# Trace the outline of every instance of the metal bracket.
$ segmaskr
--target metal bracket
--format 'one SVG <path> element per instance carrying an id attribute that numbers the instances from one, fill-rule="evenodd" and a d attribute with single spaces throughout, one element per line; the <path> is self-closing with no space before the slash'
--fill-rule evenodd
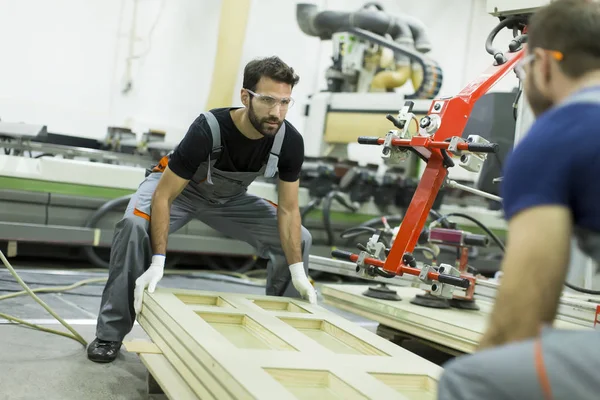
<path id="1" fill-rule="evenodd" d="M 457 144 L 462 143 L 466 141 L 460 137 L 456 136 L 455 136 L 451 138 L 448 150 L 449 151 L 457 155 L 461 155 L 462 151 L 457 148 Z"/>
<path id="2" fill-rule="evenodd" d="M 434 282 L 428 278 L 429 271 L 430 272 L 436 272 L 434 268 L 432 266 L 428 265 L 424 265 L 421 270 L 421 271 L 419 275 L 419 280 L 428 285 L 430 285 Z"/>
<path id="3" fill-rule="evenodd" d="M 403 137 L 399 135 L 397 130 L 390 130 L 386 135 L 384 141 L 382 151 L 382 157 L 386 165 L 398 164 L 402 162 L 407 159 L 410 152 L 410 150 L 402 148 L 395 147 L 391 144 L 393 139 L 400 139 Z"/>
<path id="4" fill-rule="evenodd" d="M 452 298 L 455 287 L 452 285 L 439 282 L 435 282 L 431 287 L 431 294 L 435 296 L 448 299 Z M 460 271 L 448 264 L 440 264 L 437 272 L 441 274 L 454 276 L 456 277 L 460 277 Z"/>

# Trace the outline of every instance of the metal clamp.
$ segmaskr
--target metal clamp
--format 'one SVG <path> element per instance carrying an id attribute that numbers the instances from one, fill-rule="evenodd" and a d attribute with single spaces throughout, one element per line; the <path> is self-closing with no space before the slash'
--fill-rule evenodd
<path id="1" fill-rule="evenodd" d="M 398 164 L 406 160 L 410 152 L 408 149 L 396 147 L 391 144 L 393 139 L 399 139 L 403 138 L 399 135 L 397 130 L 390 130 L 386 135 L 384 141 L 382 151 L 382 157 L 386 165 L 391 165 Z"/>
<path id="2" fill-rule="evenodd" d="M 440 282 L 435 282 L 431 287 L 431 293 L 432 295 L 448 299 L 452 298 L 455 287 L 449 284 Z M 440 264 L 437 272 L 440 274 L 448 275 L 456 277 L 460 277 L 460 271 L 448 264 Z"/>
<path id="3" fill-rule="evenodd" d="M 479 172 L 483 164 L 487 158 L 487 153 L 463 153 L 460 158 L 459 165 L 463 168 L 471 172 Z M 468 135 L 466 142 L 474 144 L 489 144 L 490 142 L 486 139 L 478 135 Z"/>

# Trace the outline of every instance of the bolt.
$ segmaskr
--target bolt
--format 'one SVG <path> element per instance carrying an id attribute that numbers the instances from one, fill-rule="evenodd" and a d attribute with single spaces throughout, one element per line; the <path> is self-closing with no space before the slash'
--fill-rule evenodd
<path id="1" fill-rule="evenodd" d="M 436 103 L 434 106 L 434 110 L 439 111 L 441 107 L 441 104 L 440 103 Z"/>
<path id="2" fill-rule="evenodd" d="M 438 271 L 439 273 L 443 273 L 445 271 L 445 267 L 441 266 Z"/>
<path id="3" fill-rule="evenodd" d="M 432 291 L 435 291 L 433 292 L 437 291 L 438 287 L 436 284 L 433 284 L 431 287 Z"/>

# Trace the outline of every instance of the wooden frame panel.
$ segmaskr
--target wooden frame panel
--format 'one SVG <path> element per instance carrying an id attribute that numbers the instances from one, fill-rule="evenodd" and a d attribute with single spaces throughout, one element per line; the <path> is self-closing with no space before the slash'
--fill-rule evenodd
<path id="1" fill-rule="evenodd" d="M 398 330 L 449 348 L 466 353 L 472 353 L 477 348 L 479 341 L 486 329 L 489 316 L 493 306 L 491 302 L 477 301 L 480 311 L 452 309 L 435 309 L 411 304 L 410 300 L 417 294 L 425 293 L 422 289 L 406 287 L 388 286 L 397 292 L 402 300 L 398 301 L 380 300 L 362 295 L 370 285 L 323 285 L 321 290 L 325 303 L 375 321 Z M 556 328 L 571 329 L 589 329 L 583 326 L 556 319 L 555 324 Z"/>
<path id="2" fill-rule="evenodd" d="M 372 333 L 319 306 L 298 299 L 169 289 L 158 289 L 152 295 L 146 292 L 139 320 L 140 324 L 163 353 L 165 359 L 181 379 L 164 378 L 160 385 L 180 385 L 182 379 L 197 398 L 232 399 L 346 399 L 435 399 L 432 389 L 441 372 L 440 367 Z"/>

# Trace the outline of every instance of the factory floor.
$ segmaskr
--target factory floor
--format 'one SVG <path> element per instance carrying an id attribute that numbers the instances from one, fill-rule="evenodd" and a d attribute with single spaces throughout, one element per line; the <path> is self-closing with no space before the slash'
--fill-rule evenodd
<path id="1" fill-rule="evenodd" d="M 0 400 L 26 400 L 35 399 L 56 400 L 95 399 L 114 400 L 161 399 L 165 396 L 148 397 L 146 387 L 147 371 L 136 354 L 128 353 L 123 346 L 117 360 L 109 364 L 97 364 L 87 360 L 85 348 L 75 340 L 9 322 L 0 318 Z M 68 292 L 39 294 L 40 298 L 65 320 L 89 343 L 94 339 L 96 320 L 104 283 L 96 283 L 76 288 Z M 15 262 L 14 267 L 22 279 L 32 288 L 68 285 L 85 279 L 107 277 L 106 273 L 72 269 L 59 269 L 51 265 L 20 265 Z M 0 301 L 0 312 L 49 328 L 67 331 L 28 295 Z M 254 294 L 264 294 L 264 287 L 204 279 L 166 275 L 159 285 L 166 287 Z M 440 365 L 450 357 L 416 343 L 408 342 L 408 349 Z M 20 287 L 9 272 L 0 265 L 0 296 L 20 291 Z M 375 331 L 377 323 L 326 305 L 320 302 L 323 306 L 371 331 Z M 136 324 L 126 340 L 148 338 L 142 328 Z"/>

